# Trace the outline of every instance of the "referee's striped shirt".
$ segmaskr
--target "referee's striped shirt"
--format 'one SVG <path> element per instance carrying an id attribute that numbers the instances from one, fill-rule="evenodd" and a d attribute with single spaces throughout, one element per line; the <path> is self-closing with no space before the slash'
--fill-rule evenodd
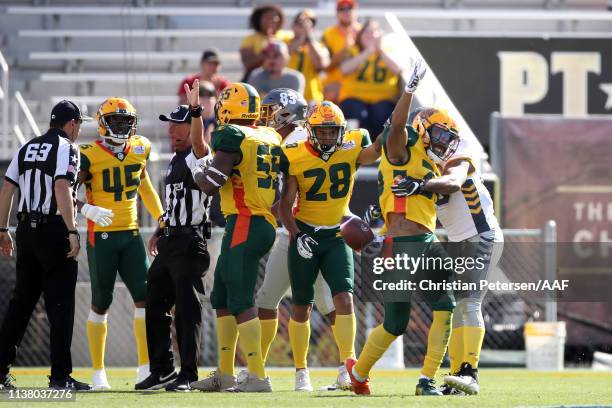
<path id="1" fill-rule="evenodd" d="M 164 219 L 167 225 L 174 227 L 187 226 L 199 226 L 208 220 L 210 200 L 198 187 L 192 177 L 191 168 L 197 159 L 190 148 L 185 151 L 175 153 L 169 165 L 165 179 L 165 202 L 166 206 L 165 210 Z"/>
<path id="2" fill-rule="evenodd" d="M 18 212 L 28 213 L 37 212 L 48 215 L 59 215 L 54 189 L 55 181 L 62 178 L 70 181 L 73 187 L 72 194 L 76 199 L 76 178 L 79 166 L 79 155 L 78 150 L 70 141 L 65 133 L 59 129 L 51 129 L 45 134 L 33 139 L 21 147 L 10 163 L 5 176 L 5 180 L 17 186 L 19 190 L 19 197 Z"/>

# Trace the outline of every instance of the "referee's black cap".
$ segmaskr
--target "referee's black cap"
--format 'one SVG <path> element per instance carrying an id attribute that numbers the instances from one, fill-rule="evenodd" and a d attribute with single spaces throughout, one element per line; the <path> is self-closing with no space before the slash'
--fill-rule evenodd
<path id="1" fill-rule="evenodd" d="M 91 121 L 92 118 L 83 114 L 77 105 L 71 101 L 67 100 L 62 100 L 56 104 L 51 111 L 50 122 L 68 122 L 72 120 Z"/>
<path id="2" fill-rule="evenodd" d="M 164 122 L 185 123 L 191 123 L 191 117 L 188 105 L 179 105 L 171 112 L 169 116 L 163 115 L 159 115 L 159 119 Z"/>

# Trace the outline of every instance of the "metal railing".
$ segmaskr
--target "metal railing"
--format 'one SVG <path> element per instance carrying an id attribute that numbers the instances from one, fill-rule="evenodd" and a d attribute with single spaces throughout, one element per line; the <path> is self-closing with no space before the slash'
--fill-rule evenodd
<path id="1" fill-rule="evenodd" d="M 2 117 L 1 120 L 0 145 L 0 151 L 5 152 L 2 154 L 7 154 L 8 149 L 7 148 L 9 137 L 9 66 L 0 50 L 0 71 L 2 75 L 0 85 L 0 112 Z"/>
<path id="2" fill-rule="evenodd" d="M 40 136 L 41 132 L 28 106 L 20 92 L 16 91 L 14 95 L 17 103 L 14 105 L 13 116 L 13 124 L 14 122 L 13 130 L 21 145 L 24 145 L 29 137 L 31 131 L 35 136 Z M 29 133 L 25 134 L 19 124 L 20 122 L 20 111 L 24 116 L 29 129 Z"/>

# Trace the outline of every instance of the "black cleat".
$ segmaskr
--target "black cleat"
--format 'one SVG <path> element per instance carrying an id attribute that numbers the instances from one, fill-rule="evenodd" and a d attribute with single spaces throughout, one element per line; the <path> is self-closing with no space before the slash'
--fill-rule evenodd
<path id="1" fill-rule="evenodd" d="M 69 389 L 77 391 L 89 391 L 93 390 L 92 386 L 86 383 L 80 382 L 76 380 L 70 376 L 60 379 L 54 379 L 49 376 L 49 388 L 54 389 Z"/>
<path id="2" fill-rule="evenodd" d="M 169 373 L 161 375 L 156 373 L 151 373 L 146 379 L 135 385 L 135 390 L 158 390 L 163 388 L 177 379 L 178 375 L 174 370 Z"/>
<path id="3" fill-rule="evenodd" d="M 12 375 L 8 374 L 1 376 L 0 377 L 0 391 L 7 390 L 16 389 L 16 387 L 14 384 L 15 379 Z"/>
<path id="4" fill-rule="evenodd" d="M 190 385 L 190 381 L 187 379 L 178 376 L 175 380 L 166 385 L 165 390 L 171 392 L 190 392 L 192 389 Z"/>

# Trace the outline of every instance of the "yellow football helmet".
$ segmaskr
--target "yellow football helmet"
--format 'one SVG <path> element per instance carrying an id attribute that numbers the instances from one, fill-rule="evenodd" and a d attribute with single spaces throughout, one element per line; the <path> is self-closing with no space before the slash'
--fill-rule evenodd
<path id="1" fill-rule="evenodd" d="M 344 133 L 346 128 L 346 121 L 343 113 L 339 107 L 330 101 L 323 101 L 311 106 L 308 112 L 306 120 L 305 127 L 308 133 L 308 139 L 313 148 L 322 154 L 323 158 L 328 157 L 339 147 L 342 145 Z"/>
<path id="2" fill-rule="evenodd" d="M 439 163 L 447 160 L 456 152 L 459 142 L 459 131 L 455 121 L 451 118 L 446 110 L 432 107 L 423 107 L 415 111 L 411 125 L 418 133 L 422 139 L 429 156 L 434 162 Z"/>
<path id="3" fill-rule="evenodd" d="M 222 91 L 215 106 L 215 114 L 217 121 L 221 124 L 225 124 L 234 119 L 251 119 L 255 120 L 259 119 L 260 113 L 260 97 L 256 89 L 247 83 L 238 82 L 231 84 Z"/>
<path id="4" fill-rule="evenodd" d="M 130 137 L 136 133 L 137 117 L 136 110 L 132 104 L 124 98 L 114 97 L 110 97 L 101 104 L 96 115 L 99 127 L 99 133 L 102 138 L 109 139 L 113 142 L 119 144 L 127 142 Z"/>

